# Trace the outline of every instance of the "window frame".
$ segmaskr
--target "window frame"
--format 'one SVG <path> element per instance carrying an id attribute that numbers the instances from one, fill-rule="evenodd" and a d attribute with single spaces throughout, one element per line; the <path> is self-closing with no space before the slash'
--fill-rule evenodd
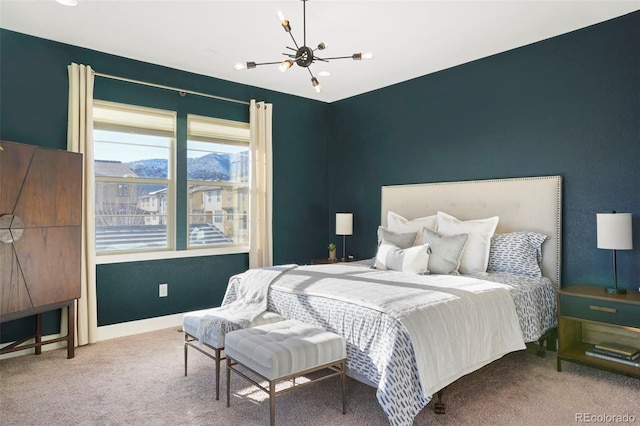
<path id="1" fill-rule="evenodd" d="M 156 113 L 170 113 L 173 118 L 173 136 L 170 142 L 167 175 L 167 179 L 145 178 L 98 177 L 94 175 L 94 188 L 99 181 L 118 184 L 167 184 L 167 201 L 171 207 L 167 210 L 167 248 L 150 247 L 120 250 L 96 251 L 96 264 L 109 264 L 126 262 L 220 255 L 250 253 L 250 240 L 249 229 L 247 229 L 247 241 L 240 243 L 197 246 L 190 245 L 189 231 L 190 199 L 188 191 L 192 182 L 201 185 L 207 181 L 190 181 L 187 177 L 187 167 L 178 151 L 188 148 L 189 132 L 181 133 L 179 122 L 185 117 L 196 116 L 234 127 L 242 128 L 245 133 L 249 130 L 249 122 L 228 120 L 193 114 L 182 115 L 178 111 L 148 107 L 120 102 L 94 99 L 94 105 L 119 108 L 129 110 Z M 251 178 L 252 162 L 250 137 L 246 136 L 243 140 L 230 139 L 216 142 L 247 146 L 249 174 L 246 184 L 247 190 L 246 194 L 247 200 L 246 222 L 250 223 Z M 219 197 L 224 200 L 223 188 L 237 186 L 237 182 L 216 182 L 216 186 L 221 187 L 216 193 L 212 193 L 213 198 Z M 116 123 L 106 125 L 99 125 L 97 130 L 117 130 L 123 128 Z M 185 188 L 186 197 L 178 196 L 178 188 Z M 182 168 L 184 175 L 181 179 L 177 172 Z M 181 211 L 186 215 L 186 221 L 180 219 Z M 186 229 L 178 229 L 182 223 L 186 224 Z M 215 222 L 216 213 L 214 210 L 212 222 Z M 159 132 L 166 136 L 166 128 Z M 222 217 L 224 222 L 225 213 L 222 209 Z"/>

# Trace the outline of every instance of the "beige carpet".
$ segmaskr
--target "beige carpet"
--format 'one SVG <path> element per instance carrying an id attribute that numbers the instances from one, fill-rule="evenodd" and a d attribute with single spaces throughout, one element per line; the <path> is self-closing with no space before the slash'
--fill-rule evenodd
<path id="1" fill-rule="evenodd" d="M 224 382 L 220 401 L 215 401 L 213 364 L 211 360 L 190 349 L 189 377 L 183 375 L 183 335 L 174 328 L 106 341 L 77 349 L 75 359 L 66 360 L 66 350 L 48 351 L 39 356 L 29 355 L 0 361 L 0 425 L 25 425 L 268 425 L 268 403 L 263 392 L 252 389 L 245 380 L 234 377 L 231 408 L 226 408 Z M 445 396 L 447 414 L 435 415 L 431 403 L 417 416 L 414 425 L 576 425 L 576 412 L 597 416 L 632 415 L 640 425 L 640 380 L 567 363 L 562 374 L 556 371 L 554 353 L 539 359 L 532 348 L 522 352 L 511 354 L 474 373 L 464 377 L 448 387 Z M 277 425 L 384 425 L 388 423 L 376 400 L 374 389 L 349 378 L 347 414 L 341 415 L 338 381 L 330 380 L 278 396 L 276 411 Z"/>

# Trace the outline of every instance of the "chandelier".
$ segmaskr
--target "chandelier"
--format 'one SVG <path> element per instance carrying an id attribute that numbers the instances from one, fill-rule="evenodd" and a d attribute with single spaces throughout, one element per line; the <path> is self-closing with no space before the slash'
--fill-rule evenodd
<path id="1" fill-rule="evenodd" d="M 291 31 L 292 29 L 289 22 L 284 16 L 282 12 L 278 11 L 277 15 L 284 30 L 290 35 L 295 47 L 286 46 L 286 48 L 292 52 L 282 54 L 288 58 L 282 61 L 257 63 L 253 62 L 239 63 L 235 65 L 235 70 L 253 69 L 260 65 L 268 65 L 279 64 L 279 70 L 285 72 L 291 68 L 294 64 L 307 69 L 311 77 L 312 84 L 317 93 L 321 92 L 322 88 L 318 80 L 310 70 L 310 66 L 316 61 L 327 62 L 331 60 L 342 59 L 351 59 L 355 60 L 370 59 L 374 56 L 370 53 L 356 53 L 347 56 L 327 57 L 318 57 L 315 52 L 326 49 L 328 45 L 324 42 L 320 42 L 315 49 L 308 47 L 306 40 L 306 2 L 309 0 L 302 0 L 303 4 L 303 43 L 301 47 L 297 42 Z"/>

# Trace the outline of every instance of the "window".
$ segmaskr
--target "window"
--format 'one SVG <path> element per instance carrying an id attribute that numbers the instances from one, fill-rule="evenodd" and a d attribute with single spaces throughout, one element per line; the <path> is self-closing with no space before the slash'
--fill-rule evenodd
<path id="1" fill-rule="evenodd" d="M 96 197 L 95 203 L 96 253 L 103 254 L 118 252 L 170 250 L 180 247 L 199 249 L 210 247 L 230 247 L 248 250 L 249 242 L 248 224 L 250 176 L 249 124 L 245 123 L 193 115 L 187 115 L 187 140 L 178 140 L 176 134 L 177 112 L 95 100 L 94 105 L 94 138 Z M 176 165 L 178 149 L 186 146 L 186 164 Z M 186 193 L 186 197 L 177 197 L 178 191 L 182 194 Z M 180 170 L 182 174 L 177 176 L 175 170 Z"/>
<path id="2" fill-rule="evenodd" d="M 188 115 L 187 122 L 188 133 L 187 150 L 187 181 L 190 200 L 188 213 L 190 230 L 189 247 L 195 247 L 205 245 L 243 245 L 248 247 L 249 236 L 246 224 L 248 220 L 248 198 L 250 177 L 249 156 L 249 124 L 245 123 L 192 115 Z M 215 197 L 208 198 L 203 202 L 202 192 L 215 193 Z M 222 196 L 223 191 L 227 196 Z"/>
<path id="3" fill-rule="evenodd" d="M 95 100 L 93 109 L 94 123 L 95 207 L 96 247 L 97 253 L 127 250 L 173 249 L 173 242 L 170 238 L 174 213 L 173 198 L 174 178 L 171 170 L 174 163 L 176 118 L 175 112 L 126 105 Z"/>

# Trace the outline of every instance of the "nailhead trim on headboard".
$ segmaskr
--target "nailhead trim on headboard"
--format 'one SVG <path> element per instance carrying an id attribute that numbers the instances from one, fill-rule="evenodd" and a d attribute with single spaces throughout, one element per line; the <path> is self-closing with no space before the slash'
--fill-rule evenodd
<path id="1" fill-rule="evenodd" d="M 434 214 L 440 210 L 464 220 L 498 215 L 504 217 L 505 221 L 499 222 L 497 232 L 528 231 L 542 232 L 549 236 L 555 245 L 555 266 L 552 261 L 544 262 L 543 256 L 543 266 L 547 268 L 546 275 L 553 280 L 558 290 L 561 284 L 562 196 L 562 176 L 539 176 L 530 177 L 416 184 L 383 186 L 381 190 L 381 224 L 386 225 L 386 213 L 391 210 L 410 219 Z M 471 191 L 470 184 L 474 187 Z"/>

